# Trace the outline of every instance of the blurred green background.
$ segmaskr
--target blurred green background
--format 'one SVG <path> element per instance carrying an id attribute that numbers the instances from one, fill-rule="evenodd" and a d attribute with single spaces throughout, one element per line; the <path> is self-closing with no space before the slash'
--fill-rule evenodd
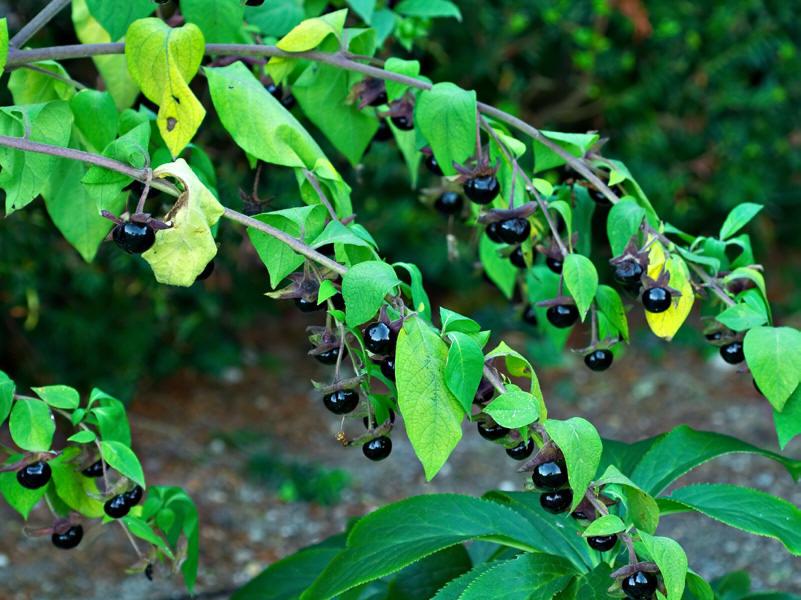
<path id="1" fill-rule="evenodd" d="M 759 258 L 769 267 L 768 280 L 780 320 L 801 309 L 801 293 L 796 284 L 801 271 L 801 242 L 795 232 L 801 215 L 801 26 L 797 17 L 798 3 L 779 0 L 692 1 L 592 0 L 460 0 L 464 21 L 438 20 L 425 25 L 411 52 L 392 39 L 382 55 L 417 58 L 434 81 L 452 81 L 477 91 L 481 99 L 519 115 L 540 128 L 567 131 L 599 130 L 609 141 L 603 152 L 626 162 L 664 218 L 680 228 L 703 234 L 714 233 L 731 206 L 746 201 L 765 203 L 766 209 L 751 228 Z M 183 291 L 156 286 L 145 263 L 104 244 L 93 264 L 87 265 L 59 236 L 39 202 L 24 211 L 0 221 L 0 368 L 31 384 L 59 381 L 79 386 L 99 385 L 130 398 L 138 382 L 157 379 L 184 366 L 215 375 L 232 366 L 273 364 L 265 346 L 251 339 L 259 323 L 293 310 L 263 298 L 268 279 L 240 231 L 226 224 L 220 231 L 221 253 L 213 279 Z M 334 161 L 352 186 L 359 220 L 373 233 L 388 258 L 419 263 L 435 301 L 479 316 L 488 326 L 517 327 L 517 313 L 475 271 L 469 230 L 457 226 L 453 232 L 464 241 L 460 262 L 448 264 L 445 237 L 449 225 L 417 200 L 395 144 L 375 144 L 359 169 Z M 241 152 L 231 152 L 210 112 L 198 144 L 208 147 L 217 168 L 220 194 L 224 204 L 240 207 L 239 189 L 251 190 L 252 176 Z M 297 202 L 292 176 L 267 167 L 260 190 L 272 210 Z M 35 40 L 35 45 L 76 43 L 67 13 Z M 45 2 L 0 2 L 0 13 L 9 15 L 12 31 L 37 11 Z M 96 76 L 89 60 L 66 63 L 72 77 L 91 84 Z M 207 97 L 203 81 L 197 81 L 201 98 Z M 433 180 L 421 172 L 421 188 Z M 3 105 L 11 103 L 6 91 L 2 92 Z"/>

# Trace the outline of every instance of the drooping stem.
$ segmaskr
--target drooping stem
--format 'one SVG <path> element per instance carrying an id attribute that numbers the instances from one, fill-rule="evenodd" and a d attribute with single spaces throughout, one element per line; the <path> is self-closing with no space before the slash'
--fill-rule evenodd
<path id="1" fill-rule="evenodd" d="M 19 48 L 22 46 L 56 16 L 57 13 L 70 4 L 71 0 L 52 0 L 49 4 L 25 25 L 9 40 L 9 47 Z"/>
<path id="2" fill-rule="evenodd" d="M 332 220 L 337 221 L 339 220 L 334 208 L 325 194 L 317 177 L 310 171 L 304 168 L 303 173 L 305 177 L 309 182 L 317 194 L 320 201 L 327 209 Z"/>

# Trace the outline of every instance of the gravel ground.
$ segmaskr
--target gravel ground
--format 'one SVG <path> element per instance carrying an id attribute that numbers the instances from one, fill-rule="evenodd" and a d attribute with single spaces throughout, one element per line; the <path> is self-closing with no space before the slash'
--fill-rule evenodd
<path id="1" fill-rule="evenodd" d="M 332 439 L 339 426 L 310 394 L 309 377 L 324 378 L 324 368 L 304 359 L 302 347 L 277 347 L 282 339 L 301 339 L 304 323 L 292 321 L 281 332 L 267 332 L 263 349 L 284 354 L 272 357 L 282 366 L 267 373 L 256 368 L 230 372 L 219 382 L 184 375 L 140 393 L 132 409 L 133 437 L 151 484 L 183 485 L 200 505 L 202 529 L 199 591 L 209 598 L 225 597 L 271 562 L 303 546 L 342 530 L 348 519 L 390 501 L 415 494 L 445 492 L 479 494 L 491 488 L 520 489 L 524 481 L 501 449 L 480 439 L 470 427 L 449 463 L 432 483 L 426 483 L 404 435 L 395 435 L 393 455 L 381 464 L 370 463 L 356 450 L 344 450 Z M 677 348 L 658 361 L 631 352 L 604 375 L 592 374 L 576 363 L 544 375 L 543 384 L 554 418 L 578 414 L 591 419 L 605 437 L 627 440 L 654 434 L 680 423 L 734 434 L 761 446 L 776 447 L 769 409 L 753 390 L 750 379 L 717 360 L 705 361 L 686 349 Z M 0 506 L 0 600 L 183 598 L 180 580 L 158 570 L 152 584 L 140 575 L 126 576 L 124 570 L 136 560 L 122 533 L 111 527 L 91 532 L 77 552 L 56 552 L 46 540 L 23 537 L 20 519 L 4 506 Z M 686 547 L 692 568 L 709 578 L 737 568 L 749 569 L 757 590 L 771 587 L 801 593 L 801 563 L 776 542 L 740 533 L 700 516 L 665 517 L 659 531 L 676 538 Z M 248 455 L 221 441 L 221 436 L 243 431 L 257 435 L 259 451 L 347 471 L 353 480 L 336 506 L 280 501 L 275 491 L 246 476 L 242 466 Z M 801 490 L 779 466 L 757 457 L 737 455 L 716 460 L 686 477 L 681 483 L 703 480 L 738 483 L 769 491 L 801 506 Z M 793 456 L 801 456 L 801 445 L 796 440 L 786 451 Z M 32 522 L 46 524 L 47 514 L 38 508 Z"/>

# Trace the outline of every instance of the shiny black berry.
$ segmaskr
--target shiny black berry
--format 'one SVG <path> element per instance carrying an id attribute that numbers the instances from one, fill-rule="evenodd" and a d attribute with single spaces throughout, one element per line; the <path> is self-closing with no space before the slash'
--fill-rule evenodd
<path id="1" fill-rule="evenodd" d="M 549 322 L 554 326 L 558 328 L 568 328 L 575 324 L 579 318 L 579 314 L 577 306 L 570 304 L 552 306 L 547 309 L 546 316 Z"/>
<path id="2" fill-rule="evenodd" d="M 213 273 L 215 268 L 215 264 L 212 259 L 206 266 L 200 274 L 196 277 L 196 281 L 202 281 L 208 279 Z"/>
<path id="3" fill-rule="evenodd" d="M 105 502 L 104 507 L 104 511 L 107 516 L 113 519 L 118 519 L 127 515 L 130 509 L 130 507 L 124 495 L 120 494 L 113 497 Z"/>
<path id="4" fill-rule="evenodd" d="M 532 440 L 528 440 L 528 442 L 521 441 L 519 444 L 511 448 L 507 448 L 506 451 L 507 455 L 515 460 L 523 460 L 529 457 L 532 453 L 534 448 L 534 444 Z"/>
<path id="5" fill-rule="evenodd" d="M 414 129 L 414 125 L 413 120 L 410 116 L 404 115 L 398 115 L 396 116 L 392 116 L 391 119 L 396 128 L 403 131 L 409 131 Z"/>
<path id="6" fill-rule="evenodd" d="M 372 461 L 380 461 L 386 458 L 390 455 L 392 448 L 392 443 L 390 438 L 386 436 L 381 436 L 365 443 L 362 447 L 363 454 Z"/>
<path id="7" fill-rule="evenodd" d="M 517 246 L 512 252 L 509 256 L 509 260 L 513 265 L 519 269 L 526 269 L 527 267 L 523 250 L 521 246 Z"/>
<path id="8" fill-rule="evenodd" d="M 584 356 L 584 361 L 587 367 L 592 370 L 598 372 L 607 370 L 612 365 L 613 359 L 613 353 L 607 349 L 598 349 Z"/>
<path id="9" fill-rule="evenodd" d="M 664 312 L 670 308 L 672 301 L 672 295 L 667 289 L 659 287 L 647 289 L 643 292 L 641 299 L 645 310 L 652 313 L 660 313 Z"/>
<path id="10" fill-rule="evenodd" d="M 395 361 L 394 357 L 388 356 L 381 362 L 380 367 L 381 373 L 389 380 L 394 382 L 396 378 L 395 369 Z"/>
<path id="11" fill-rule="evenodd" d="M 101 460 L 99 460 L 94 463 L 88 467 L 82 470 L 82 474 L 87 477 L 94 478 L 100 478 L 103 474 L 103 464 Z"/>
<path id="12" fill-rule="evenodd" d="M 597 551 L 604 552 L 611 550 L 615 545 L 617 541 L 617 535 L 592 536 L 587 538 L 587 542 L 590 547 Z"/>
<path id="13" fill-rule="evenodd" d="M 339 348 L 340 347 L 336 346 L 330 349 L 314 355 L 315 357 L 320 363 L 328 365 L 333 365 L 337 362 L 339 355 Z"/>
<path id="14" fill-rule="evenodd" d="M 545 262 L 547 267 L 553 272 L 557 274 L 561 274 L 563 269 L 563 261 L 553 257 L 547 256 Z"/>
<path id="15" fill-rule="evenodd" d="M 263 5 L 265 0 L 246 0 L 245 5 L 255 7 Z"/>
<path id="16" fill-rule="evenodd" d="M 496 424 L 490 424 L 479 421 L 477 425 L 478 432 L 484 439 L 491 440 L 497 440 L 504 437 L 509 433 L 509 429 Z"/>
<path id="17" fill-rule="evenodd" d="M 440 213 L 447 216 L 459 214 L 462 211 L 464 202 L 462 197 L 458 192 L 448 191 L 438 197 L 434 204 L 435 209 Z"/>
<path id="18" fill-rule="evenodd" d="M 379 321 L 369 325 L 363 330 L 364 344 L 366 349 L 373 354 L 384 355 L 390 354 L 393 351 L 395 343 L 395 335 L 387 324 Z"/>
<path id="19" fill-rule="evenodd" d="M 537 465 L 532 475 L 532 481 L 536 488 L 547 490 L 555 490 L 567 484 L 568 478 L 566 466 L 564 462 L 560 460 L 551 460 Z"/>
<path id="20" fill-rule="evenodd" d="M 140 254 L 150 249 L 155 244 L 155 233 L 153 229 L 146 224 L 133 222 L 128 221 L 115 226 L 112 233 L 112 239 L 120 248 L 131 254 Z"/>
<path id="21" fill-rule="evenodd" d="M 530 222 L 524 218 L 513 218 L 499 222 L 498 227 L 498 234 L 502 241 L 508 244 L 516 244 L 521 243 L 529 237 L 531 230 Z"/>
<path id="22" fill-rule="evenodd" d="M 723 332 L 719 330 L 718 330 L 716 331 L 715 331 L 704 334 L 705 339 L 712 342 L 721 340 L 723 336 Z"/>
<path id="23" fill-rule="evenodd" d="M 373 139 L 380 142 L 387 141 L 392 139 L 393 135 L 392 131 L 389 125 L 385 119 L 380 119 L 378 128 L 375 134 Z"/>
<path id="24" fill-rule="evenodd" d="M 485 205 L 490 203 L 497 197 L 500 192 L 500 185 L 497 178 L 493 175 L 475 177 L 464 182 L 464 191 L 468 198 L 476 204 Z"/>
<path id="25" fill-rule="evenodd" d="M 528 304 L 525 308 L 522 314 L 522 320 L 527 324 L 535 327 L 538 323 L 538 321 L 535 309 L 532 305 Z"/>
<path id="26" fill-rule="evenodd" d="M 72 549 L 78 546 L 83 536 L 83 529 L 81 525 L 76 525 L 69 528 L 66 532 L 59 534 L 54 532 L 51 537 L 52 544 L 59 549 Z"/>
<path id="27" fill-rule="evenodd" d="M 621 586 L 623 591 L 627 597 L 633 600 L 648 600 L 652 598 L 657 586 L 657 580 L 656 575 L 642 571 L 638 571 L 622 580 Z"/>
<path id="28" fill-rule="evenodd" d="M 503 242 L 500 236 L 499 228 L 500 222 L 493 222 L 486 227 L 485 232 L 490 240 L 496 243 L 503 243 Z"/>
<path id="29" fill-rule="evenodd" d="M 720 354 L 724 361 L 730 364 L 739 364 L 745 360 L 743 345 L 740 341 L 735 341 L 720 347 Z"/>
<path id="30" fill-rule="evenodd" d="M 148 563 L 145 568 L 144 573 L 145 577 L 149 580 L 147 581 L 152 581 L 153 579 L 153 573 L 154 571 L 152 563 Z"/>
<path id="31" fill-rule="evenodd" d="M 296 307 L 302 312 L 307 313 L 316 312 L 324 309 L 326 304 L 319 304 L 315 301 L 310 301 L 302 297 L 294 299 Z"/>
<path id="32" fill-rule="evenodd" d="M 628 287 L 638 286 L 641 280 L 644 270 L 641 264 L 632 258 L 631 260 L 626 260 L 616 265 L 614 275 L 615 279 L 620 283 Z"/>
<path id="33" fill-rule="evenodd" d="M 428 170 L 434 175 L 443 176 L 444 174 L 441 167 L 432 153 L 426 157 L 425 161 L 425 165 Z"/>
<path id="34" fill-rule="evenodd" d="M 338 390 L 324 395 L 323 402 L 326 408 L 332 413 L 340 415 L 352 412 L 358 405 L 359 401 L 359 397 L 358 393 L 352 390 Z"/>
<path id="35" fill-rule="evenodd" d="M 128 505 L 132 507 L 138 504 L 142 499 L 144 495 L 144 491 L 142 487 L 137 485 L 128 491 L 123 494 Z"/>
<path id="36" fill-rule="evenodd" d="M 573 499 L 573 494 L 571 489 L 563 489 L 542 493 L 540 496 L 540 503 L 543 509 L 555 514 L 563 513 L 568 510 Z"/>
<path id="37" fill-rule="evenodd" d="M 37 461 L 23 467 L 17 471 L 16 476 L 18 483 L 23 487 L 27 489 L 38 489 L 48 484 L 51 478 L 51 468 L 48 463 L 41 461 Z"/>

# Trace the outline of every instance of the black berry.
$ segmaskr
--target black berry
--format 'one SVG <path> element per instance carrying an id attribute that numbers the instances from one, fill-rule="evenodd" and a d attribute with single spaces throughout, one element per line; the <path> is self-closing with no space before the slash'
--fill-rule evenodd
<path id="1" fill-rule="evenodd" d="M 82 474 L 87 477 L 94 478 L 100 478 L 103 474 L 103 464 L 101 460 L 99 460 L 94 463 L 88 467 L 82 470 Z"/>
<path id="2" fill-rule="evenodd" d="M 485 232 L 490 240 L 496 243 L 502 243 L 499 230 L 499 222 L 493 222 L 486 227 Z"/>
<path id="3" fill-rule="evenodd" d="M 23 467 L 17 471 L 16 476 L 18 483 L 23 487 L 27 489 L 38 489 L 48 484 L 51 478 L 51 469 L 48 463 L 41 461 L 37 461 Z"/>
<path id="4" fill-rule="evenodd" d="M 425 161 L 425 165 L 430 172 L 435 175 L 441 176 L 445 175 L 441 167 L 432 153 L 426 157 Z"/>
<path id="5" fill-rule="evenodd" d="M 623 591 L 627 597 L 633 600 L 648 600 L 652 598 L 657 586 L 657 577 L 653 574 L 642 571 L 638 571 L 622 580 L 621 586 Z"/>
<path id="6" fill-rule="evenodd" d="M 391 116 L 392 123 L 400 130 L 405 131 L 409 131 L 414 129 L 414 125 L 413 120 L 410 116 L 403 115 Z"/>
<path id="7" fill-rule="evenodd" d="M 502 221 L 498 223 L 498 234 L 502 241 L 508 244 L 516 244 L 521 243 L 529 237 L 531 230 L 530 222 L 526 219 L 522 218 L 513 218 Z"/>
<path id="8" fill-rule="evenodd" d="M 281 103 L 287 110 L 291 110 L 297 103 L 296 99 L 293 94 L 287 93 L 280 99 Z"/>
<path id="9" fill-rule="evenodd" d="M 365 347 L 370 353 L 381 355 L 386 355 L 391 353 L 393 349 L 395 341 L 395 337 L 389 326 L 386 323 L 378 321 L 368 325 L 363 332 L 364 342 Z"/>
<path id="10" fill-rule="evenodd" d="M 196 277 L 196 281 L 202 281 L 208 279 L 213 273 L 215 268 L 215 264 L 212 259 L 206 266 L 200 274 Z"/>
<path id="11" fill-rule="evenodd" d="M 386 436 L 381 436 L 365 443 L 362 447 L 363 454 L 369 459 L 373 461 L 380 461 L 386 458 L 390 455 L 392 448 L 392 443 L 390 438 Z"/>
<path id="12" fill-rule="evenodd" d="M 434 204 L 435 209 L 440 213 L 447 216 L 454 215 L 461 213 L 464 204 L 462 196 L 456 192 L 448 191 L 438 197 Z"/>
<path id="13" fill-rule="evenodd" d="M 604 552 L 611 550 L 615 545 L 617 541 L 617 536 L 613 534 L 614 535 L 592 536 L 587 538 L 587 542 L 590 547 L 597 551 Z"/>
<path id="14" fill-rule="evenodd" d="M 639 286 L 640 281 L 644 271 L 642 265 L 634 259 L 630 259 L 616 265 L 614 275 L 617 281 L 628 287 Z"/>
<path id="15" fill-rule="evenodd" d="M 72 549 L 78 546 L 83 536 L 83 529 L 81 525 L 76 525 L 71 527 L 65 532 L 61 534 L 54 532 L 51 537 L 52 544 L 59 549 Z"/>
<path id="16" fill-rule="evenodd" d="M 339 415 L 346 414 L 353 411 L 358 405 L 359 401 L 358 393 L 352 390 L 338 390 L 324 395 L 323 402 L 326 408 L 331 412 Z"/>
<path id="17" fill-rule="evenodd" d="M 325 308 L 325 304 L 319 304 L 315 301 L 310 301 L 302 297 L 295 299 L 295 304 L 301 312 L 308 313 L 319 311 Z"/>
<path id="18" fill-rule="evenodd" d="M 118 519 L 127 515 L 130 509 L 130 507 L 124 495 L 120 494 L 113 497 L 105 502 L 104 507 L 104 511 L 107 516 L 113 519 Z"/>
<path id="19" fill-rule="evenodd" d="M 720 354 L 724 361 L 730 364 L 738 364 L 744 361 L 745 359 L 743 348 L 743 344 L 739 341 L 735 341 L 720 347 Z"/>
<path id="20" fill-rule="evenodd" d="M 478 433 L 484 438 L 488 440 L 496 440 L 505 437 L 510 430 L 497 424 L 486 424 L 480 421 L 477 424 Z"/>
<path id="21" fill-rule="evenodd" d="M 338 346 L 332 348 L 315 355 L 314 356 L 320 363 L 328 365 L 333 365 L 337 362 L 339 355 L 340 350 Z"/>
<path id="22" fill-rule="evenodd" d="M 329 299 L 333 305 L 335 309 L 343 311 L 345 310 L 345 303 L 344 298 L 341 293 L 337 293 Z"/>
<path id="23" fill-rule="evenodd" d="M 150 249 L 155 244 L 155 233 L 153 229 L 146 224 L 128 221 L 115 226 L 112 233 L 112 239 L 120 248 L 131 254 L 140 254 Z"/>
<path id="24" fill-rule="evenodd" d="M 145 577 L 149 580 L 147 581 L 152 581 L 153 579 L 153 571 L 154 571 L 152 563 L 148 563 L 145 568 L 144 573 Z"/>
<path id="25" fill-rule="evenodd" d="M 584 361 L 587 367 L 593 371 L 597 371 L 598 372 L 607 370 L 612 365 L 613 359 L 613 353 L 607 349 L 598 349 L 584 356 Z"/>
<path id="26" fill-rule="evenodd" d="M 578 309 L 575 305 L 569 304 L 552 306 L 547 309 L 546 316 L 549 322 L 554 326 L 558 328 L 566 328 L 570 327 L 576 323 L 579 317 Z"/>
<path id="27" fill-rule="evenodd" d="M 139 485 L 137 485 L 131 489 L 123 494 L 128 505 L 132 507 L 138 504 L 142 500 L 144 493 L 144 489 Z"/>
<path id="28" fill-rule="evenodd" d="M 547 490 L 556 490 L 562 487 L 568 482 L 568 478 L 566 466 L 564 462 L 560 460 L 552 460 L 537 465 L 532 475 L 532 481 L 537 488 Z"/>
<path id="29" fill-rule="evenodd" d="M 380 367 L 381 373 L 388 379 L 394 382 L 396 378 L 395 371 L 395 361 L 394 357 L 387 357 L 381 362 Z"/>
<path id="30" fill-rule="evenodd" d="M 527 267 L 523 251 L 522 246 L 517 246 L 512 252 L 509 256 L 509 259 L 512 264 L 519 269 L 526 269 Z"/>
<path id="31" fill-rule="evenodd" d="M 552 257 L 548 256 L 545 262 L 547 267 L 553 272 L 557 274 L 561 274 L 563 269 L 563 261 Z"/>
<path id="32" fill-rule="evenodd" d="M 248 6 L 257 7 L 255 6 L 260 6 L 264 4 L 264 0 L 246 0 L 245 4 Z"/>
<path id="33" fill-rule="evenodd" d="M 485 205 L 490 203 L 497 197 L 500 192 L 500 185 L 497 179 L 494 175 L 486 175 L 473 178 L 466 181 L 464 185 L 464 191 L 468 198 L 476 204 Z"/>
<path id="34" fill-rule="evenodd" d="M 719 331 L 715 331 L 708 333 L 707 332 L 704 336 L 708 341 L 712 341 L 712 342 L 721 340 L 723 336 L 723 335 L 722 331 L 718 330 Z"/>
<path id="35" fill-rule="evenodd" d="M 525 308 L 522 314 L 522 320 L 527 324 L 535 327 L 538 323 L 537 315 L 533 306 L 529 304 Z"/>
<path id="36" fill-rule="evenodd" d="M 565 512 L 569 508 L 573 498 L 573 494 L 571 489 L 563 489 L 542 493 L 540 496 L 540 503 L 543 508 L 548 511 L 555 514 Z"/>
<path id="37" fill-rule="evenodd" d="M 642 302 L 646 311 L 653 313 L 660 313 L 664 312 L 670 308 L 672 301 L 672 295 L 667 289 L 658 287 L 646 289 L 642 295 Z"/>
<path id="38" fill-rule="evenodd" d="M 532 440 L 528 440 L 528 442 L 521 441 L 519 444 L 511 448 L 507 448 L 506 451 L 507 455 L 515 460 L 523 460 L 529 457 L 532 453 L 534 448 L 534 444 Z"/>
<path id="39" fill-rule="evenodd" d="M 380 119 L 378 128 L 374 136 L 374 140 L 383 142 L 392 139 L 393 135 L 392 131 L 389 125 L 385 119 Z"/>
<path id="40" fill-rule="evenodd" d="M 594 188 L 590 188 L 588 191 L 590 197 L 594 202 L 600 206 L 610 206 L 611 202 L 605 195 L 598 190 Z"/>
<path id="41" fill-rule="evenodd" d="M 384 105 L 388 103 L 388 97 L 385 89 L 375 97 L 372 101 L 368 103 L 368 106 L 374 107 L 378 107 Z"/>

